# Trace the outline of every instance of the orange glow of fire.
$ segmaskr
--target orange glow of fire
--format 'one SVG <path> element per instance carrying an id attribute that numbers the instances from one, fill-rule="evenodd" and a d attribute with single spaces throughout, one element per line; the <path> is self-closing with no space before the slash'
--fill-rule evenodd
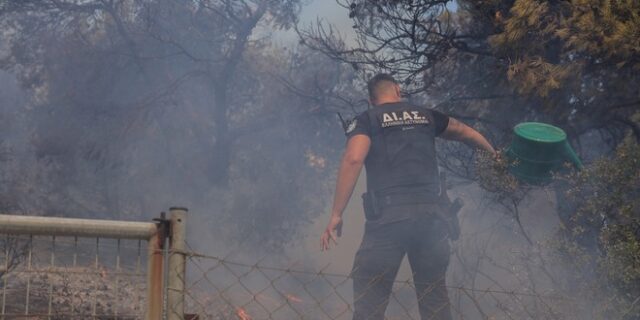
<path id="1" fill-rule="evenodd" d="M 251 320 L 251 318 L 243 308 L 237 308 L 236 311 L 236 315 L 238 316 L 239 320 Z"/>
<path id="2" fill-rule="evenodd" d="M 290 301 L 298 303 L 302 303 L 303 301 L 302 299 L 294 295 L 290 294 L 285 294 L 286 298 Z"/>

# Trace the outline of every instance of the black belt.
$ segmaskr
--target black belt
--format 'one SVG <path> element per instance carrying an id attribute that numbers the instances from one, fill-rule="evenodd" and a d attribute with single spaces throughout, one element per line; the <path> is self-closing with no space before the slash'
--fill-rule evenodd
<path id="1" fill-rule="evenodd" d="M 421 193 L 398 193 L 396 194 L 390 194 L 382 195 L 376 194 L 377 204 L 383 206 L 405 205 L 412 204 L 437 204 L 440 200 L 438 195 L 433 194 Z"/>

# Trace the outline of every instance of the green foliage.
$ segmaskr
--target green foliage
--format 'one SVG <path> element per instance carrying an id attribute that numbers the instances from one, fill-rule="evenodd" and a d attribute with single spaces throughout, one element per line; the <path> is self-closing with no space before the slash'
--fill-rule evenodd
<path id="1" fill-rule="evenodd" d="M 564 46 L 568 52 L 583 56 L 591 56 L 591 60 L 604 59 L 620 68 L 628 67 L 635 71 L 640 70 L 640 41 L 640 2 L 631 0 L 616 1 L 606 0 L 577 0 L 572 2 L 572 9 L 556 32 L 556 36 L 564 41 Z"/>
<path id="2" fill-rule="evenodd" d="M 629 134 L 624 142 L 620 144 L 613 155 L 602 158 L 589 164 L 581 171 L 557 174 L 552 186 L 558 193 L 557 205 L 561 226 L 556 237 L 547 242 L 553 252 L 546 263 L 557 268 L 554 277 L 561 280 L 555 284 L 555 290 L 591 305 L 586 307 L 589 319 L 636 319 L 640 314 L 640 307 L 636 305 L 640 292 L 640 144 Z M 502 158 L 497 159 L 481 153 L 476 162 L 479 185 L 489 192 L 488 197 L 506 207 L 519 224 L 518 208 L 530 187 L 521 183 L 509 173 L 510 161 Z"/>
<path id="3" fill-rule="evenodd" d="M 337 59 L 351 63 L 365 77 L 376 71 L 392 73 L 403 82 L 408 94 L 428 93 L 428 97 L 415 98 L 431 102 L 437 108 L 466 120 L 481 124 L 499 140 L 506 142 L 513 126 L 522 121 L 542 121 L 561 127 L 568 132 L 573 144 L 582 135 L 599 131 L 608 146 L 596 152 L 595 157 L 611 152 L 629 128 L 640 139 L 640 126 L 629 119 L 640 104 L 640 80 L 638 71 L 640 38 L 639 1 L 572 0 L 566 1 L 516 0 L 495 0 L 485 1 L 457 0 L 457 11 L 449 11 L 445 1 L 386 1 L 358 0 L 349 2 L 358 43 L 351 47 L 336 39 L 336 33 L 321 24 L 302 33 L 306 44 Z"/>
<path id="4" fill-rule="evenodd" d="M 523 189 L 521 184 L 514 175 L 509 172 L 509 167 L 515 163 L 504 156 L 496 158 L 488 152 L 481 152 L 476 159 L 476 165 L 479 185 L 484 189 L 490 192 L 490 195 L 494 197 L 494 200 L 501 203 L 511 205 L 523 197 Z"/>
<path id="5" fill-rule="evenodd" d="M 603 269 L 607 272 L 607 276 L 614 281 L 626 292 L 632 292 L 637 293 L 640 282 L 640 244 L 637 232 L 638 224 L 635 220 L 634 223 L 626 225 L 617 225 L 604 229 L 602 236 L 607 255 L 601 261 Z"/>
<path id="6" fill-rule="evenodd" d="M 516 61 L 509 65 L 507 73 L 508 80 L 513 83 L 520 94 L 526 95 L 535 93 L 544 98 L 548 97 L 551 91 L 561 88 L 562 84 L 573 71 L 571 67 L 551 64 L 538 57 L 531 58 L 523 58 Z"/>
<path id="7" fill-rule="evenodd" d="M 582 171 L 568 175 L 567 199 L 573 204 L 566 223 L 562 244 L 559 248 L 565 253 L 567 258 L 581 261 L 574 276 L 578 281 L 587 282 L 605 292 L 613 290 L 619 314 L 626 313 L 626 317 L 640 315 L 640 309 L 634 306 L 634 301 L 640 294 L 640 146 L 630 136 L 617 149 L 613 156 L 597 161 Z"/>
<path id="8" fill-rule="evenodd" d="M 507 58 L 509 62 L 507 76 L 520 94 L 535 94 L 545 98 L 562 89 L 575 90 L 573 94 L 579 96 L 579 91 L 584 90 L 584 86 L 609 87 L 609 80 L 619 85 L 621 80 L 637 82 L 637 78 L 633 73 L 640 69 L 640 3 L 636 1 L 613 1 L 591 0 L 557 1 L 516 0 L 507 12 L 500 12 L 495 20 L 498 25 L 498 32 L 487 39 L 498 57 Z M 585 77 L 597 77 L 606 84 L 583 81 Z M 629 98 L 638 98 L 636 88 L 629 88 Z M 557 102 L 556 107 L 560 107 L 566 100 Z M 594 95 L 595 91 L 589 90 L 587 94 Z M 607 73 L 608 69 L 615 70 L 615 73 Z"/>

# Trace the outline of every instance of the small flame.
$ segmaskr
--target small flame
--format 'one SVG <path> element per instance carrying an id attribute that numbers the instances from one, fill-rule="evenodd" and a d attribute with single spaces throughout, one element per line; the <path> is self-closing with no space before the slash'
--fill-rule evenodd
<path id="1" fill-rule="evenodd" d="M 294 295 L 290 294 L 286 294 L 285 297 L 286 295 L 287 300 L 298 303 L 302 303 L 303 301 L 302 299 Z"/>
<path id="2" fill-rule="evenodd" d="M 251 320 L 251 318 L 243 308 L 237 308 L 236 311 L 237 317 L 238 315 L 239 320 Z"/>

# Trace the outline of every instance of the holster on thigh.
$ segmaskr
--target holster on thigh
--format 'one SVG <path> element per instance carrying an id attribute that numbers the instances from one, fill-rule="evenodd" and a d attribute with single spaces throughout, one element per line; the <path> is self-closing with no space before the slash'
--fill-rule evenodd
<path id="1" fill-rule="evenodd" d="M 362 194 L 363 205 L 365 216 L 368 221 L 375 221 L 381 217 L 381 209 L 378 202 L 376 197 L 376 193 L 371 191 Z"/>

